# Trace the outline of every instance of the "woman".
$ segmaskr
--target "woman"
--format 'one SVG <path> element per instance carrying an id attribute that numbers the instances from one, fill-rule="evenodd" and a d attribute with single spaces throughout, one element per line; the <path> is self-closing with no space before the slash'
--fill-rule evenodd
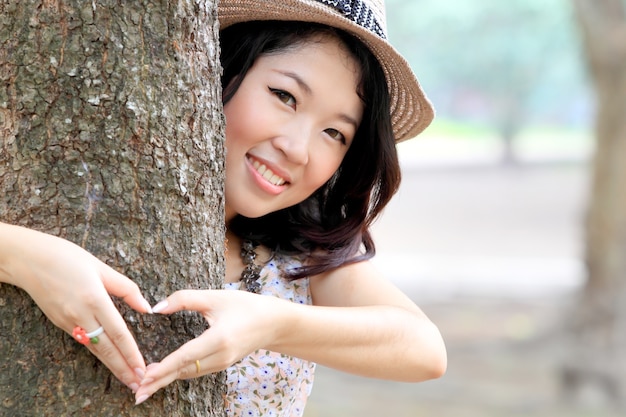
<path id="1" fill-rule="evenodd" d="M 404 381 L 420 381 L 441 376 L 446 366 L 445 349 L 438 330 L 412 301 L 386 280 L 368 261 L 375 252 L 368 228 L 397 189 L 400 176 L 394 142 L 412 137 L 425 128 L 432 119 L 432 110 L 406 63 L 384 39 L 384 6 L 376 1 L 287 0 L 282 2 L 226 0 L 219 3 L 226 126 L 226 198 L 227 244 L 225 290 L 190 290 L 177 292 L 153 307 L 153 312 L 167 314 L 184 309 L 200 311 L 211 325 L 205 333 L 145 370 L 133 341 L 105 293 L 123 296 L 131 306 L 145 312 L 149 310 L 135 285 L 70 243 L 63 248 L 84 259 L 86 280 L 97 289 L 99 305 L 91 323 L 76 322 L 76 317 L 64 317 L 57 304 L 36 292 L 43 281 L 58 303 L 72 293 L 50 272 L 20 274 L 19 261 L 0 272 L 1 280 L 24 287 L 54 323 L 67 330 L 77 325 L 84 329 L 104 329 L 98 346 L 88 342 L 94 333 L 77 332 L 73 335 L 98 355 L 101 343 L 117 343 L 118 350 L 101 360 L 135 392 L 138 404 L 175 379 L 188 378 L 228 369 L 226 407 L 231 415 L 301 415 L 313 381 L 314 362 L 366 376 Z M 23 235 L 35 245 L 57 238 L 1 224 L 2 232 Z M 0 265 L 7 265 L 12 258 L 5 256 Z M 11 250 L 0 243 L 0 253 Z"/>

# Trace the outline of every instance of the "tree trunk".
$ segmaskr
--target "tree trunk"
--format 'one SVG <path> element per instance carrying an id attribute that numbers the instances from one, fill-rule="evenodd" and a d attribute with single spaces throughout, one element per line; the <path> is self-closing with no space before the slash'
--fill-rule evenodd
<path id="1" fill-rule="evenodd" d="M 180 288 L 220 288 L 224 274 L 223 161 L 223 125 L 215 0 L 141 1 L 91 0 L 1 0 L 0 13 L 0 219 L 60 236 L 75 242 L 135 281 L 152 304 Z M 0 285 L 0 416 L 223 416 L 223 373 L 173 384 L 140 406 L 134 406 L 134 396 L 90 352 L 48 321 L 26 293 L 10 285 Z M 197 314 L 181 313 L 168 317 L 142 315 L 131 311 L 116 300 L 148 363 L 158 360 L 207 328 L 204 320 Z"/>
<path id="2" fill-rule="evenodd" d="M 571 318 L 575 332 L 572 348 L 574 354 L 565 370 L 566 388 L 579 397 L 581 392 L 589 392 L 589 388 L 615 404 L 626 399 L 626 280 L 626 3 L 622 0 L 574 0 L 578 17 L 582 31 L 586 57 L 597 95 L 596 138 L 596 152 L 593 164 L 593 174 L 591 198 L 588 211 L 586 241 L 586 262 L 588 269 L 588 279 L 579 304 Z"/>

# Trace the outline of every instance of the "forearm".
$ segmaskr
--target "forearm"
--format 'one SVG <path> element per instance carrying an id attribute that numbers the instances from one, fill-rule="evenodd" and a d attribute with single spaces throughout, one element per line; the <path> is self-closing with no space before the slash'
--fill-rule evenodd
<path id="1" fill-rule="evenodd" d="M 59 249 L 71 243 L 59 239 L 53 236 L 28 228 L 4 223 L 0 223 L 0 282 L 8 283 L 19 287 L 29 292 L 41 285 L 41 277 L 49 276 L 52 268 L 65 255 Z"/>
<path id="2" fill-rule="evenodd" d="M 440 377 L 446 369 L 446 356 L 444 344 L 437 327 L 424 316 L 400 307 L 389 306 L 337 307 L 307 306 L 291 303 L 280 303 L 280 317 L 274 322 L 279 328 L 274 341 L 269 349 L 310 360 L 339 370 L 370 377 L 403 381 L 420 381 Z"/>
<path id="3" fill-rule="evenodd" d="M 17 285 L 16 269 L 19 262 L 17 258 L 17 253 L 19 252 L 18 245 L 23 243 L 25 238 L 23 228 L 0 222 L 0 282 Z"/>

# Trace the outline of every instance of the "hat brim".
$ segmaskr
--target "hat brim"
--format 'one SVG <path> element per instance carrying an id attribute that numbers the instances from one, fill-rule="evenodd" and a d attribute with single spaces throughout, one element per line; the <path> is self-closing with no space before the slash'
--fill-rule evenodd
<path id="1" fill-rule="evenodd" d="M 408 63 L 391 44 L 371 32 L 339 14 L 331 8 L 315 0 L 220 0 L 218 4 L 218 16 L 221 29 L 242 22 L 264 20 L 284 20 L 314 22 L 320 23 L 344 30 L 356 36 L 369 47 L 378 60 L 386 75 L 391 101 L 391 120 L 395 138 L 398 142 L 415 137 L 429 125 L 434 117 L 434 110 Z"/>

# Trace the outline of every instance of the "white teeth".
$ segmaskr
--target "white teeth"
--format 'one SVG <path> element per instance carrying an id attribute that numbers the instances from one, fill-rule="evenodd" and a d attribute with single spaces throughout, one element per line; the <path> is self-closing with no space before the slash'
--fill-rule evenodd
<path id="1" fill-rule="evenodd" d="M 253 166 L 261 176 L 274 185 L 278 186 L 283 185 L 286 181 L 282 178 L 275 174 L 268 168 L 263 164 L 259 163 L 259 162 L 255 160 L 251 162 Z"/>

